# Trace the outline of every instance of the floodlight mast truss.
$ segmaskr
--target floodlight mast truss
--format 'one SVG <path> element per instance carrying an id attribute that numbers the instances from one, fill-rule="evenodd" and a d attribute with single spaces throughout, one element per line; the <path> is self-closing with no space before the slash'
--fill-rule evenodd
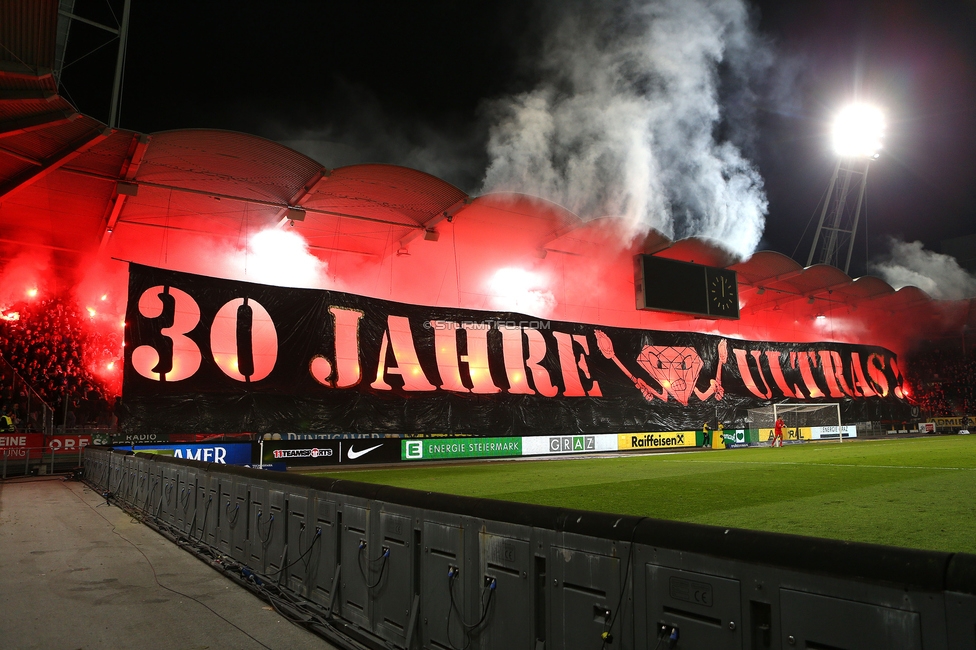
<path id="1" fill-rule="evenodd" d="M 806 266 L 811 266 L 814 262 L 829 264 L 849 273 L 849 268 L 863 201 L 871 158 L 863 157 L 841 157 L 838 161 L 833 173 L 808 258 Z M 851 201 L 851 195 L 856 192 L 856 201 Z"/>
<path id="2" fill-rule="evenodd" d="M 80 22 L 105 31 L 115 35 L 119 40 L 108 122 L 108 127 L 119 128 L 119 108 L 130 13 L 131 0 L 124 0 L 121 21 L 117 29 L 74 14 L 74 0 L 59 0 L 59 17 L 56 44 L 55 76 L 59 84 L 64 64 L 64 59 L 72 20 Z"/>

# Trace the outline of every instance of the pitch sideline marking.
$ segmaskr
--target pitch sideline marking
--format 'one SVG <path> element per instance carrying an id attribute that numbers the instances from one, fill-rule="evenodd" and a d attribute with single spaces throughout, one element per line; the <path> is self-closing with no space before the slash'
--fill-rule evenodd
<path id="1" fill-rule="evenodd" d="M 705 460 L 687 461 L 680 461 L 672 459 L 662 459 L 662 462 L 673 462 L 696 463 L 753 465 L 759 466 L 764 465 L 786 465 L 809 466 L 847 467 L 862 468 L 905 469 L 921 469 L 965 471 L 976 471 L 976 467 L 955 467 L 888 465 L 848 464 L 813 462 L 806 463 L 787 461 L 731 461 L 719 460 L 709 461 Z"/>

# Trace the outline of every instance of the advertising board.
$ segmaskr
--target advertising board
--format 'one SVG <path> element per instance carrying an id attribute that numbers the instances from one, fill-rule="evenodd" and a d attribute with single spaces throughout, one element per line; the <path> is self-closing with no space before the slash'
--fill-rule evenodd
<path id="1" fill-rule="evenodd" d="M 426 439 L 401 440 L 401 459 L 406 461 L 460 459 L 522 456 L 522 438 L 517 437 L 502 437 L 504 438 Z"/>
<path id="2" fill-rule="evenodd" d="M 811 439 L 811 432 L 810 428 L 795 428 L 783 427 L 783 438 L 784 442 L 798 442 Z M 772 442 L 774 438 L 774 428 L 758 428 L 758 443 Z"/>
<path id="3" fill-rule="evenodd" d="M 522 437 L 522 456 L 561 454 L 576 454 L 613 451 L 617 451 L 617 434 L 586 434 L 582 435 Z"/>
<path id="4" fill-rule="evenodd" d="M 92 444 L 92 435 L 57 435 L 55 436 L 45 436 L 45 453 L 64 454 L 76 454 L 84 447 Z"/>
<path id="5" fill-rule="evenodd" d="M 670 448 L 696 447 L 697 443 L 695 431 L 675 431 L 670 432 L 629 433 L 617 435 L 618 450 L 646 450 Z"/>
<path id="6" fill-rule="evenodd" d="M 955 431 L 962 428 L 962 422 L 963 418 L 960 416 L 952 416 L 950 417 L 937 417 L 933 418 L 935 424 L 938 429 L 945 431 Z"/>
<path id="7" fill-rule="evenodd" d="M 132 450 L 136 452 L 152 453 L 179 458 L 222 464 L 237 465 L 250 465 L 252 461 L 252 444 L 248 442 L 242 443 L 185 444 L 132 445 Z"/>
<path id="8" fill-rule="evenodd" d="M 260 438 L 266 441 L 311 440 L 325 439 L 334 440 L 380 439 L 387 438 L 403 438 L 405 434 L 387 433 L 347 433 L 307 432 L 298 433 L 292 432 L 283 433 L 263 434 Z"/>
<path id="9" fill-rule="evenodd" d="M 6 434 L 0 434 L 0 449 L 4 458 L 27 458 L 28 453 L 33 457 L 40 457 L 44 441 L 44 436 L 40 434 L 12 433 Z"/>
<path id="10" fill-rule="evenodd" d="M 261 442 L 262 454 L 262 468 L 279 469 L 292 466 L 318 466 L 398 463 L 401 459 L 401 439 L 368 438 L 343 440 L 325 439 L 310 439 L 267 441 Z"/>
<path id="11" fill-rule="evenodd" d="M 851 438 L 857 437 L 857 433 L 856 426 L 852 425 L 843 425 L 839 427 L 835 426 L 811 427 L 809 430 L 811 439 L 816 440 L 826 439 Z"/>

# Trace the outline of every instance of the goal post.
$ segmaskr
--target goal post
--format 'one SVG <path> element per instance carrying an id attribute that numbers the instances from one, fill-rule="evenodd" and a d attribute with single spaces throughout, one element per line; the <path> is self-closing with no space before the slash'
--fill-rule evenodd
<path id="1" fill-rule="evenodd" d="M 751 427 L 758 430 L 773 429 L 777 420 L 781 417 L 785 423 L 784 438 L 800 440 L 799 430 L 812 430 L 812 439 L 842 441 L 844 429 L 841 424 L 840 403 L 824 403 L 812 404 L 789 402 L 785 402 L 756 409 L 749 409 L 748 413 Z"/>

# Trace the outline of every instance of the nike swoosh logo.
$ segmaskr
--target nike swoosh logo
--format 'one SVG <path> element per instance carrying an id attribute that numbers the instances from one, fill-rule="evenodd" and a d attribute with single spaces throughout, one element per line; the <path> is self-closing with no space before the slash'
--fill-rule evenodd
<path id="1" fill-rule="evenodd" d="M 347 455 L 349 459 L 354 460 L 382 446 L 382 444 L 379 444 L 372 447 L 356 452 L 351 445 L 349 449 Z"/>

